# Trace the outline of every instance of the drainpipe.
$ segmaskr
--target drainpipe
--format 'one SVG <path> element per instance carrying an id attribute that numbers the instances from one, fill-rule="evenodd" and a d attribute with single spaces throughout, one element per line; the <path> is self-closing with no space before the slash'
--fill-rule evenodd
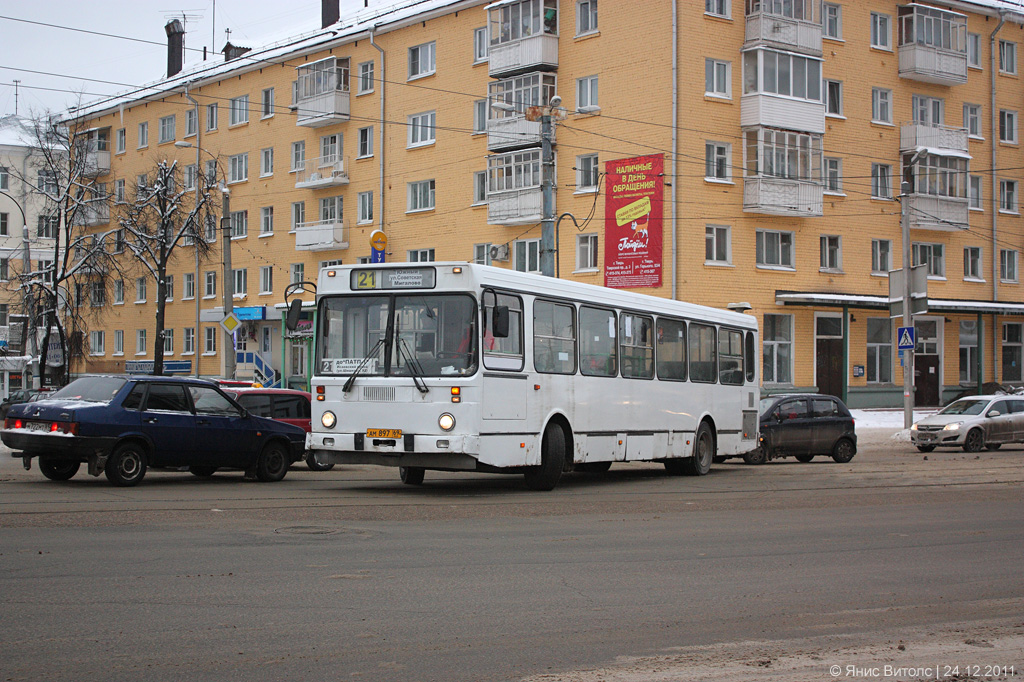
<path id="1" fill-rule="evenodd" d="M 672 261 L 671 274 L 672 284 L 671 299 L 678 300 L 677 285 L 677 252 L 678 248 L 677 207 L 676 201 L 677 193 L 676 185 L 678 149 L 678 0 L 672 0 L 672 111 L 671 140 L 672 156 L 670 167 L 672 181 L 670 187 L 672 237 L 671 238 L 671 253 Z"/>
<path id="2" fill-rule="evenodd" d="M 386 76 L 385 65 L 385 52 L 374 40 L 374 33 L 378 25 L 374 25 L 369 32 L 369 42 L 380 54 L 380 76 L 379 80 L 380 92 L 380 125 L 379 138 L 380 142 L 378 151 L 379 155 L 379 229 L 386 234 L 385 225 L 385 198 L 384 194 L 385 188 L 385 101 Z"/>
<path id="3" fill-rule="evenodd" d="M 996 68 L 997 62 L 996 58 L 997 46 L 996 35 L 1005 23 L 1005 12 L 1000 11 L 999 15 L 1000 21 L 990 35 L 990 72 L 991 168 L 992 206 L 991 221 L 992 245 L 991 249 L 992 267 L 992 302 L 998 301 L 999 261 L 997 217 L 999 208 L 999 190 L 997 166 L 997 155 L 998 143 L 997 139 L 998 123 L 996 104 L 996 85 L 997 79 Z M 998 316 L 993 313 L 993 380 L 998 382 L 998 360 L 1001 335 L 997 333 Z M 979 377 L 979 381 L 983 381 L 983 377 Z"/>

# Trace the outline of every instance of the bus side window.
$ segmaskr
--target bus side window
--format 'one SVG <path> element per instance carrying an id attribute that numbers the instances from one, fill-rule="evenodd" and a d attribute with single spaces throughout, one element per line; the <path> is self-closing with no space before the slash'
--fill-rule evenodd
<path id="1" fill-rule="evenodd" d="M 657 371 L 659 379 L 673 381 L 685 381 L 687 377 L 686 334 L 685 323 L 681 321 L 659 318 L 657 322 Z"/>
<path id="2" fill-rule="evenodd" d="M 616 334 L 616 313 L 612 310 L 581 306 L 579 312 L 581 373 L 590 376 L 617 376 Z"/>
<path id="3" fill-rule="evenodd" d="M 483 296 L 485 324 L 483 343 L 484 367 L 488 369 L 517 371 L 521 371 L 524 366 L 523 335 L 523 305 L 520 297 L 506 294 L 500 294 L 488 289 Z M 495 325 L 495 312 L 507 308 L 507 336 L 500 336 L 494 332 L 505 331 L 496 327 L 506 325 L 500 320 Z M 504 315 L 503 311 L 497 314 L 499 318 Z"/>
<path id="4" fill-rule="evenodd" d="M 720 333 L 719 344 L 719 382 L 725 385 L 742 385 L 744 378 L 742 332 L 722 329 Z"/>
<path id="5" fill-rule="evenodd" d="M 538 300 L 534 304 L 534 367 L 538 372 L 560 374 L 574 374 L 576 370 L 576 339 L 574 319 L 575 308 L 571 305 L 559 304 Z"/>
<path id="6" fill-rule="evenodd" d="M 620 355 L 622 359 L 622 376 L 629 378 L 640 378 L 649 379 L 654 377 L 654 354 L 652 334 L 653 324 L 652 318 L 623 312 L 620 316 Z"/>
<path id="7" fill-rule="evenodd" d="M 715 340 L 716 332 L 715 327 L 692 323 L 689 326 L 689 368 L 691 381 L 715 384 L 717 376 L 717 352 Z"/>
<path id="8" fill-rule="evenodd" d="M 744 353 L 745 359 L 745 370 L 746 380 L 749 384 L 755 381 L 756 363 L 756 346 L 754 332 L 747 331 L 745 337 L 745 349 Z"/>

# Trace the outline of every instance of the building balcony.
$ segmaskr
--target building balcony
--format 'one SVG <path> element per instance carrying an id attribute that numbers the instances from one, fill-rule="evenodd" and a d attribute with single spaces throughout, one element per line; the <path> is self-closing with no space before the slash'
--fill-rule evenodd
<path id="1" fill-rule="evenodd" d="M 521 115 L 504 118 L 492 118 L 487 121 L 487 145 L 489 151 L 495 151 L 510 150 L 523 147 L 536 146 L 541 145 L 541 123 L 537 121 L 530 121 Z M 552 126 L 552 142 L 554 142 L 554 132 L 557 126 Z"/>
<path id="2" fill-rule="evenodd" d="M 969 229 L 969 206 L 967 198 L 912 193 L 907 196 L 911 229 L 922 229 L 951 232 Z"/>
<path id="3" fill-rule="evenodd" d="M 898 47 L 900 77 L 933 84 L 952 86 L 966 83 L 968 79 L 967 70 L 967 52 L 954 51 L 923 44 L 912 43 Z"/>
<path id="4" fill-rule="evenodd" d="M 75 215 L 74 224 L 90 227 L 106 224 L 110 222 L 110 208 L 108 204 L 104 203 L 90 203 L 81 205 Z"/>
<path id="5" fill-rule="evenodd" d="M 546 33 L 541 33 L 509 42 L 491 45 L 488 56 L 490 77 L 500 78 L 530 71 L 543 71 L 556 70 L 558 66 L 558 36 Z"/>
<path id="6" fill-rule="evenodd" d="M 746 16 L 745 27 L 745 45 L 762 45 L 817 56 L 822 56 L 822 29 L 820 21 L 793 18 L 774 14 L 764 11 L 756 11 Z"/>
<path id="7" fill-rule="evenodd" d="M 945 126 L 932 126 L 914 123 L 905 123 L 901 125 L 900 151 L 911 151 L 921 148 L 926 148 L 936 154 L 952 154 L 963 155 L 968 153 L 968 136 L 967 129 Z"/>
<path id="8" fill-rule="evenodd" d="M 347 67 L 315 68 L 326 61 L 341 61 L 347 64 L 347 60 L 326 60 L 299 69 L 299 77 L 293 84 L 294 101 L 293 106 L 296 110 L 296 122 L 298 126 L 311 127 L 321 127 L 343 122 L 350 119 L 350 104 L 349 75 Z"/>
<path id="9" fill-rule="evenodd" d="M 83 164 L 82 173 L 87 177 L 95 177 L 105 175 L 110 172 L 111 164 L 111 156 L 109 151 L 103 151 L 92 149 L 88 149 L 85 154 Z"/>
<path id="10" fill-rule="evenodd" d="M 741 127 L 771 127 L 810 133 L 825 134 L 825 116 L 826 108 L 824 102 L 782 96 L 769 93 L 752 93 L 741 96 Z"/>
<path id="11" fill-rule="evenodd" d="M 348 236 L 342 220 L 336 220 L 325 220 L 314 222 L 297 223 L 295 231 L 296 243 L 295 249 L 301 251 L 319 251 L 343 249 L 348 248 Z"/>
<path id="12" fill-rule="evenodd" d="M 532 187 L 523 189 L 489 193 L 487 198 L 488 204 L 488 225 L 521 225 L 541 222 L 543 205 L 543 191 L 541 187 Z"/>
<path id="13" fill-rule="evenodd" d="M 898 6 L 897 15 L 897 39 L 900 77 L 940 85 L 959 85 L 967 82 L 967 16 L 951 10 L 915 3 Z"/>
<path id="14" fill-rule="evenodd" d="M 819 217 L 823 215 L 823 184 L 818 182 L 766 176 L 744 178 L 744 197 L 743 212 L 785 216 L 812 217 Z"/>
<path id="15" fill-rule="evenodd" d="M 345 185 L 349 184 L 349 179 L 344 158 L 335 155 L 308 160 L 304 169 L 296 171 L 295 189 L 314 189 Z"/>

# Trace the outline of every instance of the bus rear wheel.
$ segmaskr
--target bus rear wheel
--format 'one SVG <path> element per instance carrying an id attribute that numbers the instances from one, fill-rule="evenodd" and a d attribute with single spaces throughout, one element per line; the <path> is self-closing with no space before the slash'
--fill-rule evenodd
<path id="1" fill-rule="evenodd" d="M 557 484 L 561 476 L 565 462 L 565 435 L 562 429 L 556 425 L 549 425 L 543 435 L 541 465 L 533 467 L 528 467 L 524 474 L 525 486 L 531 490 L 546 491 L 552 490 Z"/>
<path id="2" fill-rule="evenodd" d="M 683 461 L 683 470 L 687 475 L 698 476 L 706 475 L 709 471 L 716 452 L 714 435 L 707 422 L 702 422 L 697 431 L 692 457 Z"/>

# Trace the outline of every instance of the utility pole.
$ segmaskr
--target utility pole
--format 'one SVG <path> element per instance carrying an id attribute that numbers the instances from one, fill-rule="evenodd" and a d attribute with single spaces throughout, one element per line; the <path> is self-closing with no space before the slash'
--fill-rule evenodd
<path id="1" fill-rule="evenodd" d="M 543 108 L 543 112 L 540 118 L 541 126 L 542 154 L 542 189 L 543 193 L 542 214 L 542 230 L 540 250 L 540 267 L 542 276 L 555 277 L 555 234 L 554 177 L 553 132 L 552 110 L 558 108 L 562 102 L 560 96 L 556 95 Z"/>
<path id="2" fill-rule="evenodd" d="M 223 293 L 223 304 L 225 317 L 233 311 L 233 276 L 231 260 L 231 232 L 230 189 L 222 187 L 223 207 L 222 225 L 223 237 L 223 276 L 224 280 Z M 225 330 L 226 337 L 225 350 L 225 378 L 234 379 L 236 368 L 236 353 L 234 345 L 234 335 Z"/>
<path id="3" fill-rule="evenodd" d="M 901 216 L 903 271 L 903 327 L 913 327 L 913 321 L 911 309 L 911 269 L 912 265 L 910 233 L 909 208 L 909 197 L 912 187 L 909 182 L 903 181 L 901 185 Z M 909 429 L 913 422 L 913 415 L 914 399 L 913 395 L 914 383 L 914 349 L 903 350 L 904 404 L 904 428 Z"/>

